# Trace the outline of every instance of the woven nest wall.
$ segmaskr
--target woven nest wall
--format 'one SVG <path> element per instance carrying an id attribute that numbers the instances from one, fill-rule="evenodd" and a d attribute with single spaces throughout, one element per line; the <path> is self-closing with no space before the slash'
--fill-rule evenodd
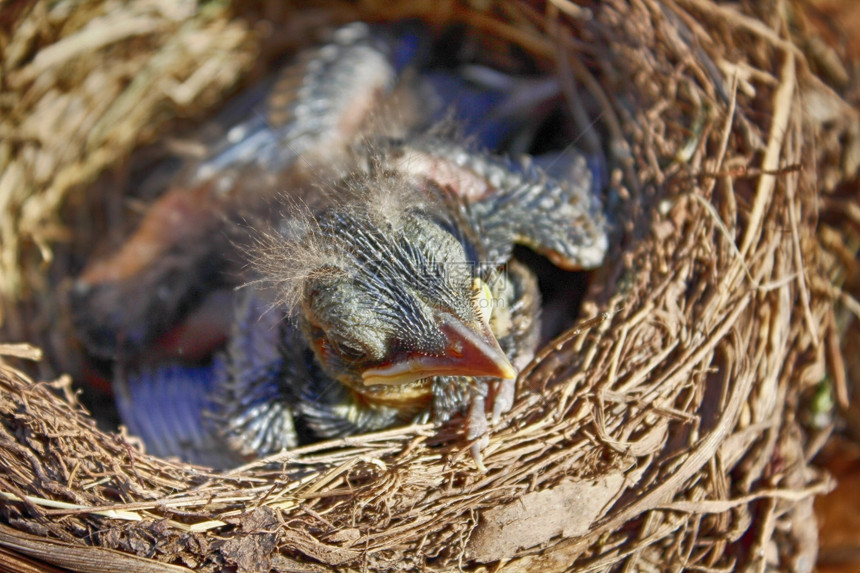
<path id="1" fill-rule="evenodd" d="M 802 424 L 806 396 L 841 365 L 832 307 L 835 264 L 824 256 L 815 231 L 823 194 L 857 176 L 858 113 L 841 99 L 830 69 L 807 51 L 802 5 L 777 1 L 728 6 L 701 0 L 611 0 L 597 4 L 559 2 L 318 4 L 308 8 L 155 2 L 97 3 L 78 9 L 59 2 L 8 7 L 0 20 L 4 52 L 0 149 L 0 261 L 4 317 L 2 355 L 35 358 L 38 352 L 12 342 L 57 346 L 49 317 L 57 302 L 49 264 L 70 233 L 59 215 L 62 204 L 86 194 L 96 176 L 121 165 L 135 148 L 164 136 L 181 120 L 205 118 L 231 88 L 261 72 L 267 60 L 308 42 L 310 28 L 360 18 L 379 20 L 418 16 L 438 28 L 458 21 L 500 44 L 517 45 L 558 72 L 574 115 L 597 106 L 596 128 L 582 135 L 607 151 L 612 170 L 608 206 L 616 223 L 609 262 L 595 277 L 581 312 L 584 322 L 545 348 L 521 375 L 516 406 L 493 431 L 480 474 L 457 426 L 413 426 L 306 447 L 221 474 L 145 455 L 128 436 L 101 432 L 75 399 L 68 376 L 36 383 L 9 360 L 0 366 L 0 561 L 18 570 L 143 571 L 267 571 L 450 569 L 560 570 L 812 570 L 818 545 L 811 500 L 831 486 L 808 462 L 823 440 Z"/>

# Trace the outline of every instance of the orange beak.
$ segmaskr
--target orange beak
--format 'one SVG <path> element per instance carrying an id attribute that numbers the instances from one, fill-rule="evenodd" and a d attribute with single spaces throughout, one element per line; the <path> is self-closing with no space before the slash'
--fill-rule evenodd
<path id="1" fill-rule="evenodd" d="M 486 326 L 480 332 L 453 317 L 445 315 L 440 329 L 446 338 L 445 351 L 439 355 L 412 355 L 390 364 L 365 370 L 362 375 L 364 385 L 402 385 L 422 379 L 437 376 L 467 376 L 512 379 L 516 378 L 517 372 L 500 347 L 496 339 Z"/>

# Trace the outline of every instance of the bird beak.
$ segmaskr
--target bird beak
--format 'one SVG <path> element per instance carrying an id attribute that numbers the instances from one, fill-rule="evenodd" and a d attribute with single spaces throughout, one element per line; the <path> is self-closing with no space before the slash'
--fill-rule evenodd
<path id="1" fill-rule="evenodd" d="M 413 355 L 390 364 L 365 370 L 362 375 L 364 385 L 402 385 L 422 379 L 437 376 L 459 376 L 492 377 L 506 379 L 516 379 L 517 373 L 486 324 L 478 330 L 449 315 L 442 315 L 439 328 L 446 338 L 445 352 L 439 355 Z"/>

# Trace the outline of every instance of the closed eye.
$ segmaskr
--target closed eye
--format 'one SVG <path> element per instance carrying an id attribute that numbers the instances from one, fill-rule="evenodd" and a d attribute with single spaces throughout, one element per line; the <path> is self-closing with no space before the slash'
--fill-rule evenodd
<path id="1" fill-rule="evenodd" d="M 342 339 L 331 341 L 332 346 L 344 362 L 356 362 L 362 360 L 366 357 L 366 353 L 364 349 L 353 342 Z"/>

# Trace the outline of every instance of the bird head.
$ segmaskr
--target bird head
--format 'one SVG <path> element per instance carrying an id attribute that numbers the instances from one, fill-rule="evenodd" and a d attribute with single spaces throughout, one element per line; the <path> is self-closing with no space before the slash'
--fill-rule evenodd
<path id="1" fill-rule="evenodd" d="M 370 197 L 328 209 L 306 222 L 295 250 L 303 253 L 298 267 L 296 256 L 290 257 L 293 280 L 285 282 L 292 289 L 296 312 L 307 340 L 321 366 L 333 378 L 357 390 L 385 386 L 404 386 L 416 381 L 437 376 L 465 376 L 513 379 L 517 374 L 491 331 L 491 315 L 496 302 L 491 288 L 476 267 L 475 249 L 464 238 L 446 206 L 429 200 L 419 189 L 411 189 L 410 198 L 404 202 L 387 193 L 384 199 Z M 373 182 L 377 186 L 407 186 L 415 184 L 399 179 Z"/>

